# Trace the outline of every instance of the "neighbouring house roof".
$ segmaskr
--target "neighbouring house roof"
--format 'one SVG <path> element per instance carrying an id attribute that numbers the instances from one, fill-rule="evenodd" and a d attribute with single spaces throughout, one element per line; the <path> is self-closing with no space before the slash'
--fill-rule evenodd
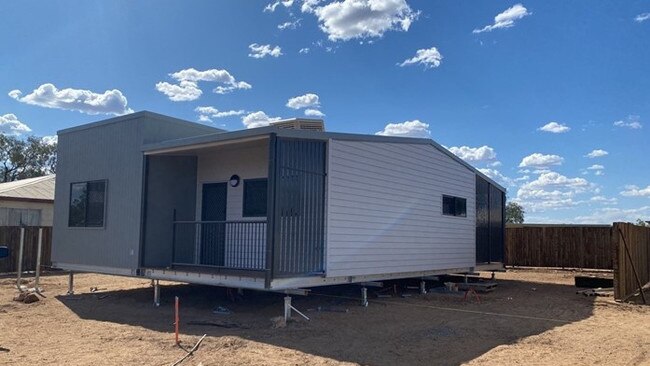
<path id="1" fill-rule="evenodd" d="M 54 201 L 55 183 L 55 174 L 45 176 L 25 179 L 4 183 L 0 183 L 0 200 L 14 200 L 37 201 Z"/>

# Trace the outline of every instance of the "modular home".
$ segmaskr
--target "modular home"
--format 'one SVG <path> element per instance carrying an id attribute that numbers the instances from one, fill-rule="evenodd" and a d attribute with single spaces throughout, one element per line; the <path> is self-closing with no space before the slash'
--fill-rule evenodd
<path id="1" fill-rule="evenodd" d="M 149 112 L 140 112 L 59 131 L 52 261 L 54 266 L 71 271 L 93 272 L 241 288 L 273 291 L 404 278 L 420 278 L 437 274 L 470 272 L 482 268 L 502 268 L 503 250 L 505 189 L 431 139 L 324 132 L 322 120 L 291 119 L 266 127 L 230 132 Z"/>

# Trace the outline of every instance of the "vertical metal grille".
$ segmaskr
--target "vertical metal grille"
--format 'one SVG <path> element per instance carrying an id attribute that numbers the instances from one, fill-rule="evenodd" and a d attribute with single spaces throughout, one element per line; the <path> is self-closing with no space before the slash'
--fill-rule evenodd
<path id="1" fill-rule="evenodd" d="M 476 263 L 503 262 L 504 240 L 504 193 L 484 179 L 477 175 L 476 180 Z"/>
<path id="2" fill-rule="evenodd" d="M 279 138 L 277 142 L 276 166 L 277 172 L 276 178 L 275 229 L 274 276 L 279 277 L 297 275 L 319 274 L 323 272 L 324 246 L 324 206 L 325 184 L 325 155 L 326 147 L 325 142 L 321 141 L 290 139 Z"/>
<path id="3" fill-rule="evenodd" d="M 489 201 L 489 192 L 490 184 L 479 176 L 477 176 L 476 179 L 476 263 L 486 263 L 490 262 L 490 224 Z"/>

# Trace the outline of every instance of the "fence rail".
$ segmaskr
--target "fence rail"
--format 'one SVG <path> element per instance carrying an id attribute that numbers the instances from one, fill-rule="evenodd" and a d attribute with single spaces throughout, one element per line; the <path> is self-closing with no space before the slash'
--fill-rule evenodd
<path id="1" fill-rule="evenodd" d="M 650 281 L 650 228 L 635 225 L 627 223 L 614 223 L 612 234 L 614 265 L 614 295 L 617 300 L 625 300 L 639 291 L 639 286 L 643 286 Z"/>
<path id="2" fill-rule="evenodd" d="M 7 246 L 9 249 L 9 257 L 0 259 L 0 273 L 12 273 L 17 271 L 18 257 L 20 242 L 20 226 L 0 226 L 0 246 Z M 36 264 L 39 226 L 27 226 L 25 230 L 24 246 L 22 270 L 27 272 L 36 270 Z M 41 266 L 51 266 L 52 231 L 52 227 L 43 227 L 43 236 Z"/>
<path id="3" fill-rule="evenodd" d="M 242 270 L 266 270 L 266 235 L 267 225 L 266 221 L 174 221 L 173 255 L 172 263 L 176 265 L 185 265 L 202 266 Z"/>
<path id="4" fill-rule="evenodd" d="M 611 240 L 611 226 L 579 225 L 525 225 L 510 225 L 506 227 L 505 254 L 505 265 L 517 266 L 574 268 L 613 269 L 613 248 Z"/>

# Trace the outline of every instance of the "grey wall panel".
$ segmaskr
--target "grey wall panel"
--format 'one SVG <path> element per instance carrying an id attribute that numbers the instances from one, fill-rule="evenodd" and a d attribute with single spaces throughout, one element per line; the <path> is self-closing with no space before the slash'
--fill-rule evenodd
<path id="1" fill-rule="evenodd" d="M 145 208 L 145 221 L 143 253 L 143 266 L 148 267 L 166 267 L 170 265 L 172 260 L 173 218 L 174 209 L 179 220 L 185 219 L 192 220 L 195 212 L 197 158 L 190 156 L 149 156 L 147 164 L 147 180 Z"/>
<path id="2" fill-rule="evenodd" d="M 471 267 L 475 266 L 475 198 L 475 173 L 431 145 L 378 142 L 348 141 L 331 140 L 329 150 L 326 258 L 326 273 L 328 277 L 358 275 L 365 275 Z M 442 194 L 467 198 L 467 217 L 442 216 Z"/>
<path id="3" fill-rule="evenodd" d="M 142 139 L 141 120 L 134 119 L 123 122 L 59 135 L 58 147 L 58 162 L 56 178 L 52 262 L 73 264 L 134 269 L 138 267 L 138 259 L 140 228 L 142 169 L 142 155 L 140 148 Z M 105 217 L 104 228 L 68 228 L 68 219 L 70 184 L 74 182 L 107 179 Z"/>
<path id="4" fill-rule="evenodd" d="M 135 273 L 140 261 L 139 253 L 141 232 L 143 177 L 143 163 L 142 144 L 193 136 L 215 132 L 213 128 L 144 112 L 111 119 L 111 123 L 95 123 L 86 128 L 71 128 L 59 134 L 58 151 L 58 161 L 55 194 L 52 260 L 54 264 L 58 263 L 107 268 L 125 269 Z M 107 192 L 105 212 L 105 224 L 103 228 L 68 228 L 69 195 L 71 182 L 107 179 Z"/>

